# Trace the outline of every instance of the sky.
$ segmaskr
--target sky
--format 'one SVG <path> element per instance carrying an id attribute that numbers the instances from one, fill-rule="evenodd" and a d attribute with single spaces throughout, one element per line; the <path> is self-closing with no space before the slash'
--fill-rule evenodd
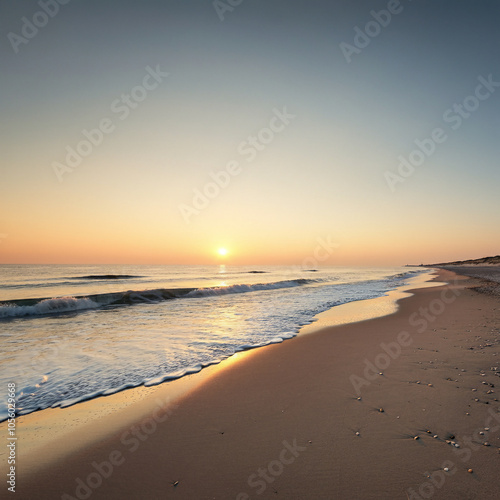
<path id="1" fill-rule="evenodd" d="M 500 137 L 500 4 L 494 0 L 356 0 L 182 0 L 105 0 L 4 0 L 0 5 L 0 174 L 0 263 L 149 264 L 299 264 L 316 260 L 318 265 L 403 265 L 477 258 L 500 253 L 500 171 L 498 164 Z M 225 258 L 217 254 L 219 247 L 229 250 Z"/>

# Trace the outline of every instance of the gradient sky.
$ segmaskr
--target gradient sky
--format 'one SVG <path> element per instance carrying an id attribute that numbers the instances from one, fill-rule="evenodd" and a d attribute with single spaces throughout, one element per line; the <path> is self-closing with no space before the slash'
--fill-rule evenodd
<path id="1" fill-rule="evenodd" d="M 211 0 L 167 1 L 70 0 L 52 17 L 44 18 L 39 1 L 5 0 L 0 5 L 1 118 L 0 263 L 100 263 L 203 264 L 217 261 L 216 249 L 228 247 L 227 264 L 299 264 L 313 255 L 320 237 L 339 244 L 324 265 L 394 265 L 473 258 L 500 253 L 500 170 L 498 166 L 500 135 L 500 87 L 483 92 L 479 107 L 459 123 L 455 111 L 442 115 L 474 93 L 481 76 L 500 83 L 500 5 L 496 0 L 402 1 L 386 27 L 368 26 L 379 32 L 366 47 L 356 49 L 348 63 L 340 44 L 354 45 L 355 27 L 363 31 L 375 12 L 397 6 L 398 1 L 245 0 L 219 17 Z M 414 140 L 428 138 L 439 127 L 447 136 L 414 172 L 390 189 L 386 172 L 398 174 L 399 156 L 407 158 L 417 147 Z M 67 147 L 75 148 L 85 138 L 81 131 L 94 129 L 106 117 L 113 128 L 77 167 L 57 177 L 53 163 L 66 164 Z M 211 174 L 225 169 L 229 162 L 237 162 L 239 171 L 200 212 L 183 217 L 197 190 L 210 189 Z M 268 126 L 276 111 L 285 109 L 295 117 L 253 156 L 242 143 Z M 149 66 L 168 73 L 155 89 L 136 92 L 143 100 L 125 117 L 115 103 L 144 81 Z M 26 26 L 22 43 L 24 19 L 44 25 L 34 34 Z"/>

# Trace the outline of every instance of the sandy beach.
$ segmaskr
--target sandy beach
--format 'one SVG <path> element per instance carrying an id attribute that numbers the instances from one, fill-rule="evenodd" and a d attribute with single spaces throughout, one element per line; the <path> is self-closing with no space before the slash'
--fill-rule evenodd
<path id="1" fill-rule="evenodd" d="M 500 464 L 500 406 L 498 399 L 500 364 L 500 304 L 497 296 L 473 290 L 480 282 L 441 269 L 436 279 L 450 284 L 415 290 L 413 295 L 400 300 L 397 312 L 379 318 L 326 328 L 277 344 L 239 354 L 212 368 L 202 381 L 174 398 L 169 383 L 148 390 L 152 392 L 126 408 L 116 410 L 48 443 L 23 461 L 22 429 L 48 414 L 53 435 L 58 434 L 58 424 L 79 407 L 91 411 L 134 393 L 130 391 L 63 410 L 49 410 L 18 419 L 20 433 L 17 499 L 234 499 L 267 498 L 298 499 L 497 499 Z"/>

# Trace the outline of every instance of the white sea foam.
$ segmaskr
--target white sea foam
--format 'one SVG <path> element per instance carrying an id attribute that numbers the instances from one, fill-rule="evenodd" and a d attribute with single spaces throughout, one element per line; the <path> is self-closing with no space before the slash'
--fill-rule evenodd
<path id="1" fill-rule="evenodd" d="M 60 313 L 71 312 L 89 309 L 94 309 L 100 307 L 100 305 L 88 298 L 61 297 L 59 298 L 53 298 L 42 300 L 34 305 L 21 306 L 14 304 L 6 304 L 0 305 L 0 318 L 10 318 Z"/>

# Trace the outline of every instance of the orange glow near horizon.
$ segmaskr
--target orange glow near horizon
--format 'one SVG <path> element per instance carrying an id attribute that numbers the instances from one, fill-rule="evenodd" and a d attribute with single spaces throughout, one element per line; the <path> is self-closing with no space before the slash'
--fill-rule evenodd
<path id="1" fill-rule="evenodd" d="M 297 234 L 278 233 L 275 238 L 244 231 L 234 232 L 229 246 L 217 246 L 216 237 L 210 236 L 207 230 L 201 240 L 194 234 L 188 235 L 177 232 L 174 237 L 158 233 L 154 228 L 139 224 L 136 231 L 124 231 L 118 223 L 108 227 L 105 222 L 94 227 L 92 231 L 81 226 L 77 230 L 56 220 L 52 225 L 47 223 L 42 227 L 30 226 L 21 231 L 13 226 L 5 228 L 0 241 L 0 264 L 97 264 L 206 265 L 223 263 L 233 265 L 298 265 L 310 268 L 325 266 L 394 266 L 409 264 L 434 263 L 497 255 L 499 241 L 489 238 L 463 239 L 460 232 L 429 228 L 425 240 L 418 234 L 412 234 L 412 227 L 402 228 L 398 234 L 385 233 L 377 235 L 375 231 L 343 232 L 337 238 L 324 233 L 318 237 L 311 231 L 297 229 Z M 325 251 L 325 247 L 329 238 L 339 246 Z"/>

